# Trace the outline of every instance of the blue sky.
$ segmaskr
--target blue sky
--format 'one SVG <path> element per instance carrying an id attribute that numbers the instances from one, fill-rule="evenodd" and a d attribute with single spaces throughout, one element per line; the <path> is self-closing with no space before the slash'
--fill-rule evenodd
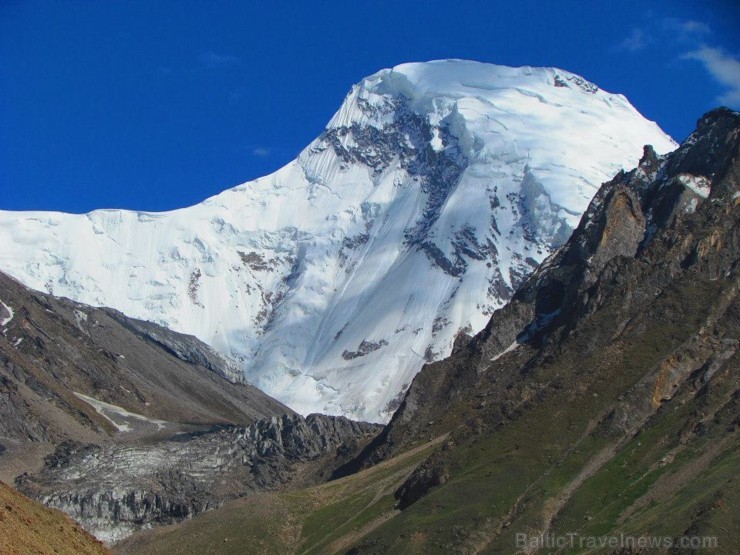
<path id="1" fill-rule="evenodd" d="M 531 1 L 317 1 L 185 1 L 0 0 L 0 209 L 36 209 L 84 212 L 97 208 L 164 210 L 193 204 L 224 189 L 271 172 L 288 162 L 322 130 L 354 82 L 380 69 L 405 62 L 447 58 L 463 58 L 508 65 L 556 66 L 578 73 L 607 90 L 625 94 L 645 116 L 656 121 L 678 141 L 686 137 L 701 114 L 721 103 L 740 109 L 740 9 L 734 1 Z"/>

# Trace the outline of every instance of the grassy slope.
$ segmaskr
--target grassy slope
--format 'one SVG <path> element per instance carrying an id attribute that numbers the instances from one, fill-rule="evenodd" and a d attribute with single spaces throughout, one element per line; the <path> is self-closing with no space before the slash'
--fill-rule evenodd
<path id="1" fill-rule="evenodd" d="M 547 402 L 534 407 L 490 436 L 479 438 L 456 449 L 452 470 L 453 479 L 407 509 L 403 514 L 357 543 L 360 552 L 405 553 L 415 549 L 421 553 L 444 553 L 459 549 L 470 552 L 514 552 L 517 533 L 576 533 L 586 536 L 613 534 L 655 535 L 675 537 L 686 535 L 719 535 L 721 552 L 740 553 L 740 545 L 733 532 L 740 524 L 738 490 L 735 474 L 740 466 L 737 431 L 737 357 L 731 362 L 725 379 L 715 380 L 709 392 L 688 392 L 665 405 L 636 436 L 609 437 L 593 427 L 612 403 L 666 354 L 688 338 L 703 313 L 697 306 L 693 318 L 665 319 L 627 346 L 581 358 L 560 357 L 554 364 L 535 369 L 580 385 L 582 394 L 567 388 L 552 392 Z M 459 421 L 472 416 L 471 404 L 464 402 L 449 412 L 450 419 Z M 687 424 L 696 425 L 703 423 L 707 429 L 699 434 L 688 434 Z M 699 304 L 713 294 L 711 285 L 693 300 Z M 611 318 L 608 309 L 600 317 Z"/>
<path id="2" fill-rule="evenodd" d="M 20 494 L 0 481 L 0 552 L 4 555 L 24 555 L 32 553 L 46 555 L 56 554 L 61 555 L 93 555 L 110 553 L 103 545 L 78 526 L 68 517 L 59 511 L 48 508 Z"/>

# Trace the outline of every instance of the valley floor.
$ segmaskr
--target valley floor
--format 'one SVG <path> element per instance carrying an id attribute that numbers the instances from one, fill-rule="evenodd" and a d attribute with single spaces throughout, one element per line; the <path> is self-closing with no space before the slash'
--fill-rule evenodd
<path id="1" fill-rule="evenodd" d="M 115 546 L 115 551 L 121 555 L 213 553 L 233 554 L 326 553 L 342 552 L 371 532 L 398 515 L 394 493 L 404 482 L 415 468 L 443 443 L 448 435 L 443 435 L 387 461 L 353 475 L 321 485 L 299 490 L 251 495 L 204 514 L 192 520 L 170 526 L 157 528 L 132 537 Z"/>

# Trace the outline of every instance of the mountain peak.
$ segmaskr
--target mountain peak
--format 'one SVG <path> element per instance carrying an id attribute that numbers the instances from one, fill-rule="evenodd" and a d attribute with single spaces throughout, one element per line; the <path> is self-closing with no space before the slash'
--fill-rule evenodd
<path id="1" fill-rule="evenodd" d="M 505 98 L 508 92 L 516 99 L 517 95 L 533 97 L 545 104 L 551 103 L 557 106 L 574 103 L 573 93 L 591 95 L 608 104 L 613 104 L 634 113 L 634 109 L 622 95 L 608 93 L 579 75 L 553 67 L 512 67 L 459 59 L 447 59 L 425 62 L 404 63 L 391 68 L 383 69 L 365 78 L 353 87 L 344 105 L 330 123 L 329 127 L 345 125 L 357 115 L 348 108 L 357 100 L 367 107 L 378 107 L 379 97 L 402 99 L 417 113 L 433 112 L 440 107 L 441 98 L 453 102 L 460 99 L 476 98 L 484 102 Z"/>
<path id="2" fill-rule="evenodd" d="M 512 68 L 461 60 L 446 60 L 402 65 L 378 72 L 355 85 L 322 134 L 292 162 L 272 175 L 232 188 L 196 206 L 163 214 L 103 210 L 86 215 L 0 213 L 0 267 L 33 287 L 95 305 L 102 305 L 194 335 L 235 360 L 253 383 L 301 413 L 324 412 L 373 421 L 387 420 L 420 366 L 449 354 L 457 334 L 480 331 L 494 310 L 502 306 L 531 271 L 568 238 L 600 184 L 620 170 L 634 166 L 647 142 L 660 154 L 674 149 L 676 144 L 653 123 L 644 119 L 623 96 L 606 92 L 573 73 L 551 68 Z"/>
<path id="3" fill-rule="evenodd" d="M 519 84 L 540 82 L 559 88 L 575 88 L 587 93 L 592 94 L 600 90 L 597 86 L 578 75 L 558 68 L 526 66 L 514 67 L 461 59 L 443 59 L 424 62 L 414 62 L 400 64 L 389 69 L 382 70 L 364 80 L 369 81 L 395 74 L 404 75 L 419 91 L 434 91 L 438 92 L 453 91 L 462 87 L 470 89 L 492 90 L 508 86 L 518 86 Z"/>

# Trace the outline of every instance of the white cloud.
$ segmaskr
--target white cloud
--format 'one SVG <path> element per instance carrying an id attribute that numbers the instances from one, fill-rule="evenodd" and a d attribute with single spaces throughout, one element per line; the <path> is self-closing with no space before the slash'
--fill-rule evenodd
<path id="1" fill-rule="evenodd" d="M 740 107 L 740 60 L 728 54 L 721 49 L 707 46 L 702 47 L 686 54 L 683 57 L 701 62 L 714 79 L 726 87 L 727 91 L 718 97 L 717 101 L 732 108 L 736 108 Z"/>
<path id="2" fill-rule="evenodd" d="M 615 46 L 617 50 L 626 50 L 630 52 L 636 52 L 644 49 L 651 41 L 643 29 L 639 28 L 634 28 L 629 36 Z"/>
<path id="3" fill-rule="evenodd" d="M 699 61 L 715 80 L 725 87 L 725 92 L 717 97 L 715 101 L 735 109 L 740 108 L 740 59 L 715 46 L 705 44 L 711 35 L 711 29 L 708 24 L 697 20 L 683 20 L 671 17 L 666 17 L 659 21 L 657 25 L 646 27 L 634 27 L 626 38 L 614 46 L 614 50 L 636 53 L 650 47 L 654 48 L 658 46 L 672 50 L 679 59 Z"/>
<path id="4" fill-rule="evenodd" d="M 697 46 L 703 37 L 712 31 L 706 23 L 695 20 L 682 20 L 675 18 L 669 17 L 663 19 L 656 24 L 640 27 L 635 27 L 631 30 L 630 34 L 613 48 L 617 51 L 627 51 L 633 53 L 639 52 L 656 43 L 669 44 L 676 46 L 680 43 L 692 43 Z"/>
<path id="5" fill-rule="evenodd" d="M 664 26 L 667 30 L 678 34 L 678 38 L 685 40 L 703 36 L 709 34 L 711 31 L 710 27 L 705 23 L 694 20 L 681 20 L 674 18 L 666 18 L 664 21 Z"/>
<path id="6" fill-rule="evenodd" d="M 269 156 L 271 152 L 269 148 L 261 147 L 255 147 L 257 148 L 253 148 L 251 152 L 253 156 L 261 157 L 263 158 Z"/>
<path id="7" fill-rule="evenodd" d="M 209 68 L 216 68 L 229 66 L 237 64 L 241 61 L 236 57 L 228 55 L 223 55 L 215 53 L 214 51 L 209 50 L 202 53 L 198 57 L 198 61 L 203 65 Z"/>

